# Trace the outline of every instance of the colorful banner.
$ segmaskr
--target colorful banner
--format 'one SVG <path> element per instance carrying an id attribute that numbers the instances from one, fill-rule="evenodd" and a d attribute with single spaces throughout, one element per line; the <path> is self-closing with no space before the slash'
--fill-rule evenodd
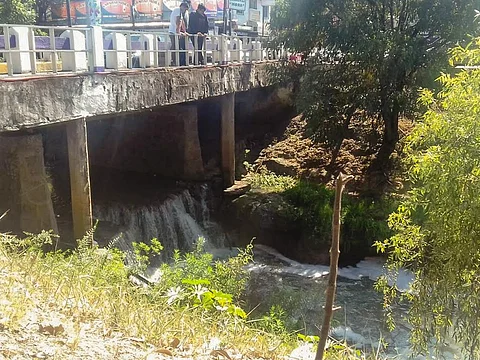
<path id="1" fill-rule="evenodd" d="M 73 1 L 75 2 L 71 2 L 71 6 L 73 9 L 75 15 L 74 16 L 76 20 L 86 20 L 87 16 L 87 9 L 85 1 Z"/>
<path id="2" fill-rule="evenodd" d="M 101 7 L 100 0 L 87 0 L 87 9 L 89 13 L 88 16 L 88 24 L 93 26 L 102 24 L 101 23 Z"/>
<path id="3" fill-rule="evenodd" d="M 191 0 L 191 7 L 189 11 L 195 11 L 197 7 L 200 3 L 204 4 L 207 9 L 205 13 L 209 18 L 223 16 L 223 0 Z M 182 1 L 180 0 L 163 0 L 164 5 L 169 12 L 178 7 L 179 7 Z"/>
<path id="4" fill-rule="evenodd" d="M 131 22 L 131 12 L 132 0 L 101 0 L 101 8 L 102 22 L 106 23 L 125 22 Z"/>
<path id="5" fill-rule="evenodd" d="M 67 18 L 67 8 L 65 3 L 61 4 L 52 4 L 51 8 L 51 12 L 52 20 L 63 20 Z M 70 15 L 73 19 L 75 15 L 75 9 L 72 3 L 71 4 L 70 11 Z"/>
<path id="6" fill-rule="evenodd" d="M 217 0 L 217 18 L 221 18 L 223 17 L 224 1 L 225 0 Z"/>
<path id="7" fill-rule="evenodd" d="M 205 14 L 209 17 L 216 17 L 217 15 L 217 0 L 193 0 L 191 1 L 192 7 L 192 11 L 196 10 L 199 4 L 203 4 L 206 8 L 206 10 Z"/>
<path id="8" fill-rule="evenodd" d="M 171 11 L 180 5 L 181 1 L 179 0 L 163 0 L 163 3 L 167 10 Z"/>
<path id="9" fill-rule="evenodd" d="M 76 1 L 71 1 L 70 6 L 70 15 L 74 24 L 85 24 L 87 21 L 87 9 L 85 1 L 81 0 Z M 52 4 L 51 9 L 51 14 L 52 20 L 56 21 L 61 20 L 67 20 L 67 8 L 66 3 L 60 4 Z"/>
<path id="10" fill-rule="evenodd" d="M 162 0 L 135 0 L 136 17 L 136 21 L 157 21 L 161 20 L 162 16 L 162 10 L 163 4 Z"/>

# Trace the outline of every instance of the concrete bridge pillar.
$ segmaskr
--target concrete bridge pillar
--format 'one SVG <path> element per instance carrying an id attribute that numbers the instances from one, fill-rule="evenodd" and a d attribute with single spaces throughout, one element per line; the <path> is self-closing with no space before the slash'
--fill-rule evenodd
<path id="1" fill-rule="evenodd" d="M 51 192 L 44 164 L 44 153 L 41 135 L 22 135 L 20 136 L 1 136 L 0 141 L 0 217 L 5 211 L 9 212 L 0 222 L 0 228 L 7 228 L 18 233 L 25 232 L 37 233 L 43 230 L 52 230 L 58 234 L 57 225 L 51 198 Z"/>
<path id="2" fill-rule="evenodd" d="M 233 185 L 235 181 L 235 114 L 234 110 L 235 106 L 235 93 L 232 93 L 221 96 L 221 153 L 222 165 L 222 171 L 224 183 L 224 187 L 227 188 Z"/>
<path id="3" fill-rule="evenodd" d="M 67 135 L 68 153 L 70 177 L 72 212 L 74 235 L 75 239 L 81 239 L 93 226 L 91 194 L 88 149 L 86 123 L 85 118 L 67 123 L 66 127 Z"/>

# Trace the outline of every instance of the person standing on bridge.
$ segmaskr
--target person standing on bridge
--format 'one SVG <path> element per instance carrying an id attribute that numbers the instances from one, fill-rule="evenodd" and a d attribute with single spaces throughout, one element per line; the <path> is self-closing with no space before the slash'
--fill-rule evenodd
<path id="1" fill-rule="evenodd" d="M 186 39 L 189 16 L 188 11 L 189 5 L 189 1 L 183 1 L 178 8 L 175 8 L 172 12 L 170 18 L 169 35 L 171 43 L 170 50 L 174 51 L 180 51 L 179 57 L 179 64 L 176 64 L 177 55 L 176 52 L 172 52 L 172 61 L 174 65 L 186 66 Z"/>
<path id="2" fill-rule="evenodd" d="M 188 29 L 188 33 L 192 35 L 190 38 L 193 44 L 195 51 L 195 64 L 204 65 L 203 51 L 203 46 L 205 42 L 205 37 L 208 33 L 208 28 L 209 28 L 207 16 L 205 14 L 206 8 L 203 4 L 199 4 L 197 8 L 196 12 L 190 14 L 190 19 Z"/>

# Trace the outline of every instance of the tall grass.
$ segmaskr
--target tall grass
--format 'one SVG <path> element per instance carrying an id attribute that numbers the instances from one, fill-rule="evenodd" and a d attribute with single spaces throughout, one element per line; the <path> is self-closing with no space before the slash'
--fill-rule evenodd
<path id="1" fill-rule="evenodd" d="M 185 254 L 176 253 L 172 264 L 163 266 L 159 283 L 155 285 L 135 285 L 130 278 L 134 269 L 124 266 L 124 254 L 116 250 L 100 249 L 86 245 L 92 242 L 88 237 L 79 242 L 78 248 L 69 252 L 56 251 L 44 252 L 45 246 L 56 240 L 48 231 L 37 235 L 29 235 L 22 239 L 12 235 L 0 234 L 0 320 L 2 327 L 15 331 L 21 331 L 23 319 L 32 308 L 61 314 L 73 321 L 73 328 L 78 330 L 77 337 L 82 336 L 80 330 L 83 323 L 100 322 L 103 330 L 99 337 L 108 336 L 113 333 L 120 333 L 128 337 L 142 338 L 150 344 L 159 347 L 171 344 L 174 339 L 194 350 L 203 351 L 204 344 L 215 336 L 222 348 L 252 358 L 281 359 L 299 344 L 296 334 L 289 334 L 281 323 L 272 329 L 272 316 L 266 314 L 264 318 L 253 319 L 241 308 L 239 300 L 249 277 L 243 266 L 252 259 L 252 247 L 248 247 L 237 256 L 225 261 L 215 261 L 199 247 L 193 253 Z M 367 356 L 343 346 L 334 347 L 330 350 L 332 359 L 366 359 Z M 75 347 L 78 341 L 69 345 Z"/>

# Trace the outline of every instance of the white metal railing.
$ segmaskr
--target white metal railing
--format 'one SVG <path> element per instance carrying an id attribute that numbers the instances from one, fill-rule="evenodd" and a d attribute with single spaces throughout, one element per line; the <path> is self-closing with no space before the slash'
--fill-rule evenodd
<path id="1" fill-rule="evenodd" d="M 100 27 L 58 27 L 11 25 L 0 25 L 0 76 L 4 75 L 11 76 L 15 74 L 58 73 L 70 72 L 77 73 L 142 68 L 185 67 L 207 65 L 223 65 L 233 63 L 248 63 L 286 58 L 286 52 L 282 49 L 274 50 L 266 48 L 264 38 L 243 36 L 211 35 L 206 36 L 173 34 L 163 31 L 129 31 L 104 29 Z"/>
<path id="2" fill-rule="evenodd" d="M 56 73 L 60 71 L 80 72 L 89 71 L 89 53 L 90 51 L 86 40 L 90 38 L 90 28 L 50 27 L 30 26 L 0 25 L 1 34 L 0 35 L 0 56 L 4 61 L 0 61 L 0 74 L 5 73 L 9 76 L 16 74 L 35 74 L 38 72 L 49 72 Z M 38 66 L 46 64 L 45 54 L 49 55 L 49 66 Z"/>

